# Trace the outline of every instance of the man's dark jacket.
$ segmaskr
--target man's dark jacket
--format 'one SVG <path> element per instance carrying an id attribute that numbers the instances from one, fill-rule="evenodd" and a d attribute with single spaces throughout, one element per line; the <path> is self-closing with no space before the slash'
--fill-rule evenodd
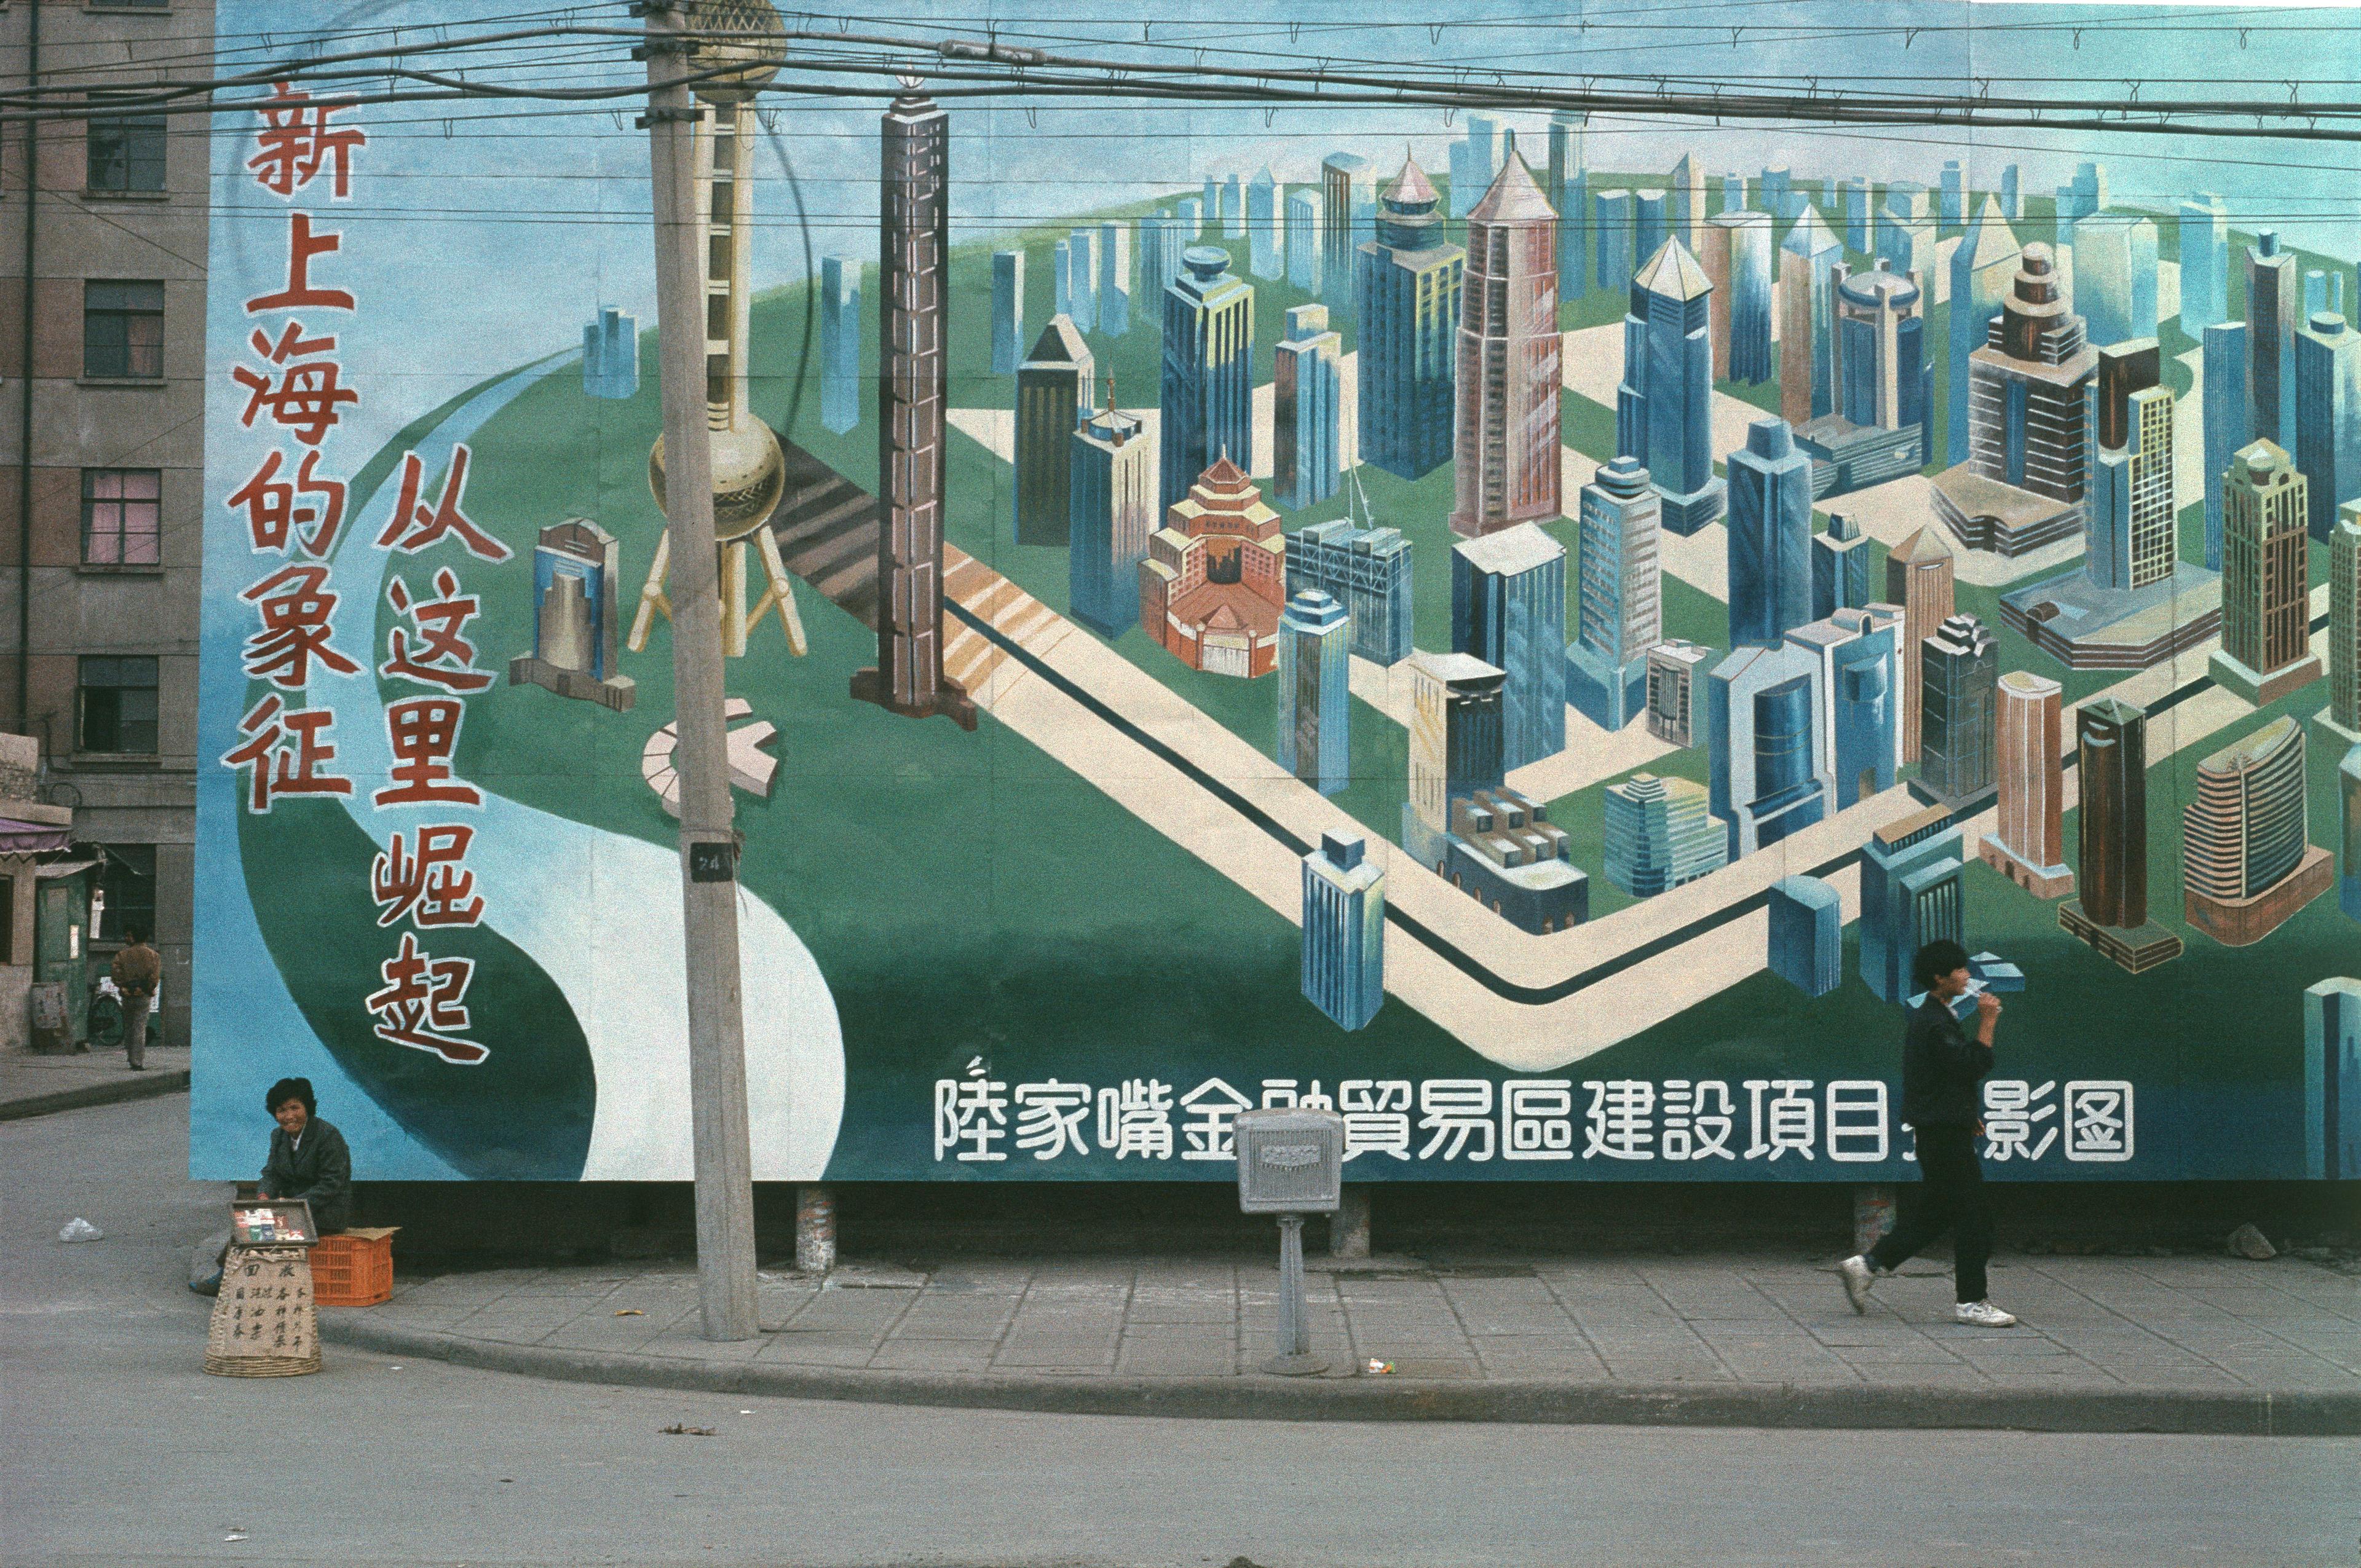
<path id="1" fill-rule="evenodd" d="M 1979 1084 L 1993 1067 L 1993 1050 L 1970 1036 L 1944 1003 L 1932 995 L 1909 1013 L 1905 1043 L 1901 1120 L 1914 1127 L 1939 1126 L 1968 1127 L 1981 1120 Z"/>
<path id="2" fill-rule="evenodd" d="M 298 1147 L 292 1145 L 284 1128 L 274 1129 L 259 1187 L 265 1196 L 308 1200 L 316 1227 L 323 1234 L 344 1230 L 350 1220 L 351 1163 L 348 1146 L 341 1133 L 324 1119 L 309 1119 Z"/>

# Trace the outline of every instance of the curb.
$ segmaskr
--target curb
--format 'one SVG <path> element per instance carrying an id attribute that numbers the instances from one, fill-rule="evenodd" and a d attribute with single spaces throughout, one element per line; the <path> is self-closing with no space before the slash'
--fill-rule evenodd
<path id="1" fill-rule="evenodd" d="M 1433 1421 L 1893 1430 L 1954 1429 L 2192 1435 L 2333 1436 L 2361 1434 L 2361 1394 L 2301 1391 L 1959 1389 L 1928 1386 L 1846 1387 L 1661 1384 L 1598 1385 L 1500 1380 L 1477 1383 L 1352 1378 L 1065 1376 L 847 1370 L 576 1350 L 489 1341 L 399 1326 L 334 1308 L 320 1314 L 322 1339 L 340 1345 L 551 1380 L 839 1401 L 1086 1415 L 1292 1420 Z"/>
<path id="2" fill-rule="evenodd" d="M 185 1069 L 135 1074 L 127 1072 L 123 1079 L 0 1102 L 0 1121 L 23 1119 L 71 1109 L 155 1097 L 188 1090 L 191 1080 L 191 1069 Z"/>

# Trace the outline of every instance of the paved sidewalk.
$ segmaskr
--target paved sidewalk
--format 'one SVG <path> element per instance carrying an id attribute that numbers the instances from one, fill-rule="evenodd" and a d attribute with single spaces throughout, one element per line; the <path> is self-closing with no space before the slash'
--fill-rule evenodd
<path id="1" fill-rule="evenodd" d="M 2015 1330 L 1975 1329 L 1952 1322 L 1949 1271 L 1925 1260 L 1882 1284 L 1868 1316 L 1850 1311 L 1828 1258 L 1554 1258 L 1432 1268 L 1409 1259 L 1316 1266 L 1308 1284 L 1314 1350 L 1334 1363 L 1321 1378 L 1278 1378 L 1258 1371 L 1274 1340 L 1276 1268 L 1224 1260 L 960 1260 L 925 1270 L 847 1266 L 827 1279 L 766 1273 L 760 1287 L 763 1333 L 750 1343 L 715 1345 L 699 1337 L 695 1274 L 684 1266 L 501 1270 L 406 1281 L 388 1304 L 323 1313 L 330 1342 L 555 1377 L 853 1399 L 1117 1413 L 1826 1426 L 2013 1427 L 2116 1431 L 2361 1432 L 2361 1278 L 2304 1259 L 2012 1257 L 1995 1264 L 1993 1298 L 2026 1320 Z"/>
<path id="2" fill-rule="evenodd" d="M 0 1122 L 57 1111 L 186 1091 L 190 1081 L 190 1055 L 188 1049 L 158 1047 L 148 1048 L 145 1071 L 130 1071 L 121 1047 L 69 1055 L 43 1055 L 24 1051 L 0 1051 Z"/>

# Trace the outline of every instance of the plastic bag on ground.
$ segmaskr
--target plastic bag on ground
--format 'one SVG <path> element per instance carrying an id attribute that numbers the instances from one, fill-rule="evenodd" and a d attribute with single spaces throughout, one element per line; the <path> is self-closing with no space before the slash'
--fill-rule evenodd
<path id="1" fill-rule="evenodd" d="M 89 1242 L 103 1239 L 104 1232 L 82 1217 L 75 1217 L 59 1231 L 59 1241 L 65 1243 Z"/>

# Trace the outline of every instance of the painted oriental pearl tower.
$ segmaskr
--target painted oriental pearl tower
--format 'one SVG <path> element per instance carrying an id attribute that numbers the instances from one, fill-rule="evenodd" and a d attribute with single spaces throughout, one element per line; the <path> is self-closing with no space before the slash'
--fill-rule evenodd
<path id="1" fill-rule="evenodd" d="M 743 68 L 699 82 L 691 90 L 706 113 L 695 130 L 697 215 L 705 234 L 707 401 L 715 533 L 720 550 L 719 591 L 725 656 L 743 655 L 751 630 L 775 609 L 794 654 L 806 652 L 805 635 L 769 521 L 784 498 L 786 467 L 777 435 L 752 411 L 748 392 L 752 241 L 752 104 L 784 60 L 785 25 L 768 0 L 698 0 L 685 15 L 686 29 L 700 37 L 686 60 L 691 70 L 702 71 L 743 60 Z M 661 535 L 626 644 L 634 652 L 643 650 L 656 612 L 672 615 L 664 587 L 669 565 L 669 534 Z M 649 484 L 660 509 L 666 498 L 664 442 L 659 434 L 649 458 Z M 750 610 L 746 604 L 749 546 L 758 554 L 766 583 Z"/>

